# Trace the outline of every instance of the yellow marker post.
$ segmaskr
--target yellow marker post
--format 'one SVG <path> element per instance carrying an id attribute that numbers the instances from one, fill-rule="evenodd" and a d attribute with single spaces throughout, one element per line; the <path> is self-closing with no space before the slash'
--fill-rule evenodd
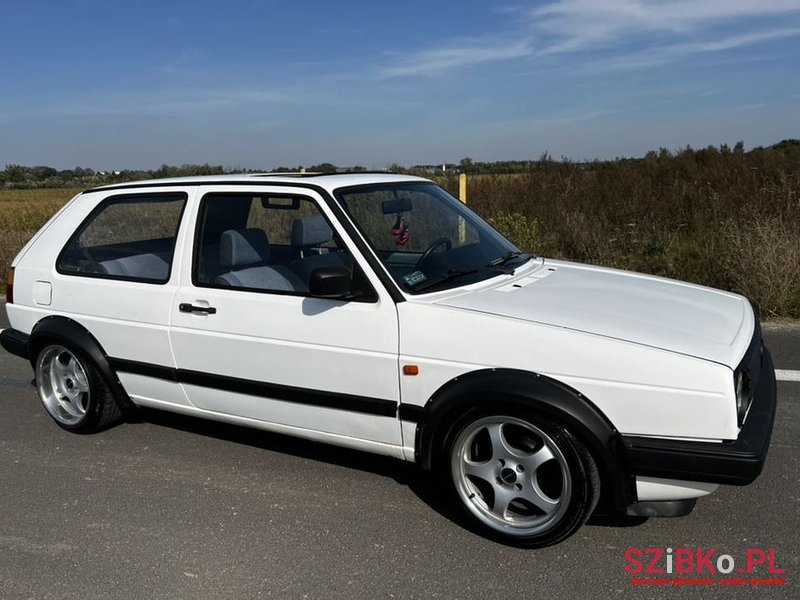
<path id="1" fill-rule="evenodd" d="M 459 199 L 465 204 L 467 204 L 467 175 L 463 172 L 459 177 Z M 461 217 L 459 217 L 459 245 L 462 246 L 466 244 L 466 225 L 465 220 Z"/>

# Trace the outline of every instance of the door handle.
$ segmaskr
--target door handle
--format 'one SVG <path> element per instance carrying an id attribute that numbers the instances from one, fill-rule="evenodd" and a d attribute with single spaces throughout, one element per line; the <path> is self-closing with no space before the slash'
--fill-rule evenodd
<path id="1" fill-rule="evenodd" d="M 180 303 L 179 306 L 179 311 L 187 313 L 199 313 L 214 314 L 218 311 L 215 307 L 205 306 L 196 306 L 189 303 Z"/>

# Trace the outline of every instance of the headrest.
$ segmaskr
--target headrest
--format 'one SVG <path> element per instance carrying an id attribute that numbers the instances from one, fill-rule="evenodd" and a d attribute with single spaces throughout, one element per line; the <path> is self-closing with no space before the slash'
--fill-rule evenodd
<path id="1" fill-rule="evenodd" d="M 270 249 L 266 233 L 262 229 L 248 228 L 249 229 L 229 230 L 222 233 L 220 243 L 220 265 L 224 268 L 235 268 L 263 263 L 269 259 Z"/>
<path id="2" fill-rule="evenodd" d="M 330 241 L 333 236 L 332 230 L 322 215 L 310 215 L 297 218 L 292 223 L 291 242 L 292 246 L 299 248 L 317 246 Z"/>

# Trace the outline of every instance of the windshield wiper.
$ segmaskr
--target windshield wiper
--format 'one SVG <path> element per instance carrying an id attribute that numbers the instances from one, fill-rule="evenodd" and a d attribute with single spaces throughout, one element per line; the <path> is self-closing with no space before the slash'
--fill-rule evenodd
<path id="1" fill-rule="evenodd" d="M 452 268 L 440 276 L 423 282 L 412 288 L 416 291 L 421 291 L 430 288 L 430 287 L 456 279 L 462 276 L 473 274 L 478 272 L 478 269 L 466 269 Z"/>
<path id="2" fill-rule="evenodd" d="M 530 254 L 519 251 L 510 251 L 502 256 L 489 262 L 486 266 L 492 268 L 502 267 L 512 260 L 519 258 L 523 258 L 523 263 L 528 261 L 531 257 Z M 502 269 L 507 272 L 513 274 L 514 269 Z"/>

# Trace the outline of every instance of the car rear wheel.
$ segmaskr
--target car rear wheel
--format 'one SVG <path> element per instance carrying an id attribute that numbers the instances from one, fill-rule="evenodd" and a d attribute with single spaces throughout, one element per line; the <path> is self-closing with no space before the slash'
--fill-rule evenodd
<path id="1" fill-rule="evenodd" d="M 452 429 L 447 446 L 449 477 L 454 494 L 470 519 L 483 533 L 504 542 L 530 547 L 548 546 L 567 538 L 580 528 L 595 508 L 600 488 L 598 470 L 590 454 L 580 442 L 565 429 L 543 418 L 510 411 L 496 414 L 475 413 L 464 418 Z"/>
<path id="2" fill-rule="evenodd" d="M 35 379 L 40 399 L 48 413 L 58 425 L 67 430 L 82 433 L 88 433 L 107 428 L 121 420 L 122 413 L 110 390 L 91 362 L 80 354 L 62 345 L 52 344 L 44 346 L 38 354 L 35 365 Z"/>

